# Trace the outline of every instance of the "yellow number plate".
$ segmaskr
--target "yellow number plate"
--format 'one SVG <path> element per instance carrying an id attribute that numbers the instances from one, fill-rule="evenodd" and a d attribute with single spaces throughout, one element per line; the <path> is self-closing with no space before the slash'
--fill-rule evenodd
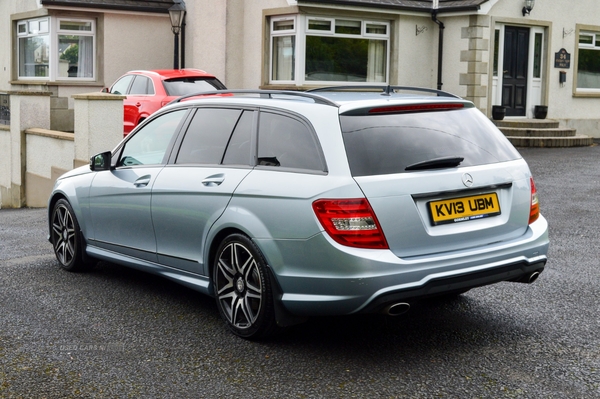
<path id="1" fill-rule="evenodd" d="M 431 220 L 434 225 L 462 222 L 498 215 L 501 213 L 498 198 L 496 193 L 489 193 L 480 195 L 450 199 L 448 200 L 432 201 L 428 203 Z"/>

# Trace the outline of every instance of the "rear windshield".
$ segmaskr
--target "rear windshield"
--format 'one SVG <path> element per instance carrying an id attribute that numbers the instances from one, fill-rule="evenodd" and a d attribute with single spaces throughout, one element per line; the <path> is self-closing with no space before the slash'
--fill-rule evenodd
<path id="1" fill-rule="evenodd" d="M 166 92 L 170 96 L 181 96 L 207 91 L 221 90 L 226 88 L 217 78 L 196 78 L 192 77 L 190 78 L 182 78 L 167 80 L 163 81 Z"/>
<path id="2" fill-rule="evenodd" d="M 353 176 L 377 175 L 413 172 L 405 170 L 408 166 L 441 158 L 464 158 L 460 166 L 482 165 L 513 160 L 522 158 L 518 152 L 503 135 L 481 112 L 474 108 L 460 110 L 380 115 L 341 116 L 341 123 L 346 151 Z"/>

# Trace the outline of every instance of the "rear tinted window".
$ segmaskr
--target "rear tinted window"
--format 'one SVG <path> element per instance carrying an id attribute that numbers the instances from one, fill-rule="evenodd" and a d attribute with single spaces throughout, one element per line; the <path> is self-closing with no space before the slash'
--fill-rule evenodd
<path id="1" fill-rule="evenodd" d="M 221 90 L 226 88 L 217 78 L 193 78 L 182 78 L 167 80 L 163 82 L 166 91 L 169 96 L 181 96 L 207 91 Z"/>
<path id="2" fill-rule="evenodd" d="M 258 141 L 258 166 L 272 166 L 285 168 L 302 169 L 318 171 L 325 171 L 325 166 L 319 144 L 314 134 L 307 124 L 297 119 L 274 113 L 262 112 L 260 116 L 260 123 Z"/>
<path id="3" fill-rule="evenodd" d="M 184 138 L 176 160 L 177 164 L 193 163 L 200 164 L 220 164 L 223 158 L 224 152 L 233 130 L 242 112 L 241 110 L 231 109 L 222 109 L 202 108 L 197 110 L 189 127 Z"/>
<path id="4" fill-rule="evenodd" d="M 438 158 L 451 157 L 461 157 L 465 159 L 459 166 L 469 166 L 502 162 L 521 158 L 520 154 L 483 114 L 474 108 L 460 110 L 416 113 L 356 116 L 341 116 L 341 120 L 344 142 L 352 174 L 356 176 L 408 173 L 405 169 L 407 166 Z"/>

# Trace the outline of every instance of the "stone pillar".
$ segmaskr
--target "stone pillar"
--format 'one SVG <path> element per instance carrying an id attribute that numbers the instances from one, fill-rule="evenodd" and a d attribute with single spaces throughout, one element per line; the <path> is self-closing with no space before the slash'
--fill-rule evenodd
<path id="1" fill-rule="evenodd" d="M 97 92 L 73 95 L 74 101 L 74 125 L 75 129 L 74 156 L 74 167 L 88 164 L 90 157 L 101 152 L 112 150 L 123 138 L 123 129 L 124 111 L 123 100 L 127 97 L 119 95 Z"/>
<path id="2" fill-rule="evenodd" d="M 461 62 L 467 62 L 467 73 L 460 74 L 460 85 L 467 86 L 467 93 L 466 98 L 474 103 L 482 112 L 487 113 L 488 103 L 488 87 L 487 87 L 489 68 L 487 60 L 489 59 L 489 34 L 490 18 L 486 16 L 481 15 L 479 16 L 470 16 L 469 23 L 469 27 L 465 27 L 461 29 L 461 38 L 469 40 L 468 50 L 461 51 Z"/>
<path id="3" fill-rule="evenodd" d="M 9 148 L 3 148 L 1 156 L 11 158 L 5 164 L 9 165 L 10 173 L 9 179 L 4 176 L 0 183 L 0 207 L 11 208 L 19 208 L 25 206 L 26 202 L 25 187 L 26 165 L 26 149 L 25 130 L 31 128 L 37 128 L 50 129 L 50 92 L 9 91 L 11 116 L 10 125 L 10 143 Z"/>

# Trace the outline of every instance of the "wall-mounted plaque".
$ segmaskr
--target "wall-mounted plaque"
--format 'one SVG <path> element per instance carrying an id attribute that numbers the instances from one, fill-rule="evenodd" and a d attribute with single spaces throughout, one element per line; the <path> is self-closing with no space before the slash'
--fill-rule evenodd
<path id="1" fill-rule="evenodd" d="M 559 52 L 555 53 L 555 68 L 559 68 L 568 69 L 570 68 L 570 60 L 571 54 L 567 52 L 563 47 Z"/>

